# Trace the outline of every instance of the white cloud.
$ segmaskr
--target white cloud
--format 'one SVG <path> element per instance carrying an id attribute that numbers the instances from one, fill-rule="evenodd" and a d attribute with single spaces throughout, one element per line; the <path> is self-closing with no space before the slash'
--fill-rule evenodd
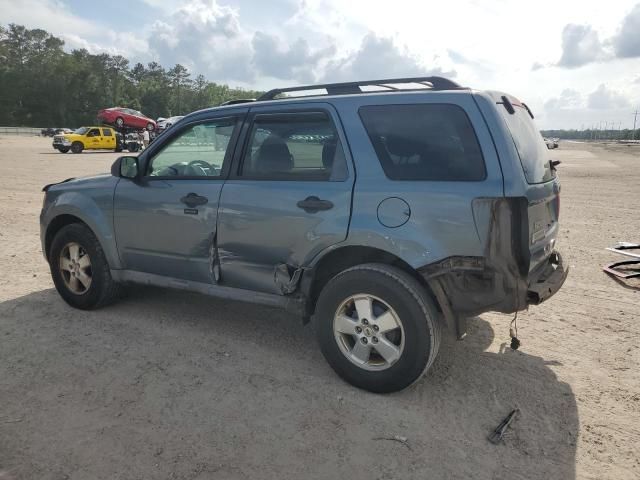
<path id="1" fill-rule="evenodd" d="M 151 26 L 150 39 L 151 51 L 155 60 L 164 65 L 183 64 L 193 71 L 205 74 L 217 81 L 231 81 L 238 80 L 251 81 L 255 78 L 249 67 L 251 53 L 249 48 L 250 36 L 241 29 L 238 12 L 229 7 L 221 6 L 214 0 L 192 0 L 187 2 L 164 21 L 157 21 Z"/>
<path id="2" fill-rule="evenodd" d="M 559 96 L 550 98 L 544 105 L 546 110 L 550 111 L 582 108 L 584 105 L 584 101 L 582 95 L 577 91 L 568 87 L 562 91 Z"/>
<path id="3" fill-rule="evenodd" d="M 388 38 L 377 37 L 374 33 L 369 33 L 364 38 L 359 48 L 346 56 L 329 63 L 324 74 L 324 81 L 351 81 L 361 79 L 367 79 L 409 77 L 423 75 L 433 75 L 456 76 L 454 71 L 445 72 L 437 66 L 427 66 L 406 48 L 395 45 L 392 39 Z"/>
<path id="4" fill-rule="evenodd" d="M 604 84 L 600 84 L 597 89 L 588 96 L 587 106 L 592 109 L 600 110 L 617 109 L 628 107 L 631 104 L 628 98 L 624 95 L 614 90 L 609 90 Z"/>
<path id="5" fill-rule="evenodd" d="M 336 50 L 335 45 L 331 44 L 323 48 L 312 50 L 305 39 L 299 38 L 288 45 L 276 36 L 259 31 L 254 34 L 252 41 L 253 53 L 253 64 L 260 73 L 270 77 L 287 80 L 293 79 L 307 83 L 313 82 L 316 78 L 316 70 L 318 65 L 334 55 Z"/>
<path id="6" fill-rule="evenodd" d="M 567 24 L 564 28 L 562 34 L 562 55 L 557 65 L 572 68 L 582 66 L 600 59 L 604 57 L 604 51 L 597 32 L 589 25 L 583 25 Z"/>
<path id="7" fill-rule="evenodd" d="M 638 3 L 628 15 L 624 19 L 621 25 L 620 30 L 613 40 L 615 48 L 616 55 L 623 58 L 628 57 L 640 57 L 640 3 Z"/>

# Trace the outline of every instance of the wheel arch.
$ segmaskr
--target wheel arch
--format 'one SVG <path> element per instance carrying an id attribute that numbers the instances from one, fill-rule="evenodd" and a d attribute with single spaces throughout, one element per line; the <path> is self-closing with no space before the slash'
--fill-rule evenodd
<path id="1" fill-rule="evenodd" d="M 46 224 L 43 242 L 43 246 L 45 258 L 49 261 L 49 252 L 53 240 L 56 234 L 65 226 L 75 223 L 83 224 L 89 228 L 96 238 L 104 252 L 110 268 L 115 269 L 121 268 L 121 263 L 118 255 L 113 232 L 112 225 L 107 216 L 95 205 L 88 211 L 86 215 L 78 208 L 74 208 L 68 205 L 61 207 L 50 219 Z"/>
<path id="2" fill-rule="evenodd" d="M 73 224 L 80 224 L 84 225 L 91 230 L 95 234 L 89 225 L 80 218 L 71 214 L 60 214 L 52 219 L 47 227 L 45 235 L 44 250 L 45 257 L 49 260 L 49 254 L 53 240 L 59 231 L 66 226 Z"/>
<path id="3" fill-rule="evenodd" d="M 418 281 L 432 299 L 439 310 L 442 311 L 439 301 L 433 289 L 421 274 L 404 260 L 393 253 L 375 247 L 356 245 L 350 245 L 328 251 L 314 263 L 313 267 L 307 270 L 301 279 L 300 290 L 307 300 L 307 314 L 304 321 L 308 321 L 315 311 L 317 299 L 322 289 L 330 279 L 340 272 L 354 266 L 369 263 L 378 263 L 392 265 L 406 272 Z"/>

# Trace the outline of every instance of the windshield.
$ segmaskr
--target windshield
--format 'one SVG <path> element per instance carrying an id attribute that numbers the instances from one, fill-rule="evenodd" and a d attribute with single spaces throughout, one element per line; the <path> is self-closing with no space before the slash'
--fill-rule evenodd
<path id="1" fill-rule="evenodd" d="M 90 129 L 87 127 L 81 127 L 79 128 L 73 132 L 74 134 L 83 135 Z"/>
<path id="2" fill-rule="evenodd" d="M 549 181 L 555 177 L 554 171 L 551 169 L 548 149 L 539 131 L 525 106 L 514 101 L 512 101 L 515 112 L 511 115 L 502 104 L 498 104 L 498 109 L 501 113 L 507 124 L 517 150 L 526 179 L 529 184 L 542 183 Z"/>

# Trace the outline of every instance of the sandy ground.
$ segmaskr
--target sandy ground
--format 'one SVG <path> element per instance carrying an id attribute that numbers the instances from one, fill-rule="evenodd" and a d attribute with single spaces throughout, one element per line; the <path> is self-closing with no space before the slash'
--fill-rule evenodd
<path id="1" fill-rule="evenodd" d="M 446 342 L 431 373 L 404 392 L 383 396 L 362 392 L 342 382 L 325 363 L 315 343 L 312 330 L 280 311 L 185 293 L 134 287 L 127 299 L 111 307 L 88 313 L 71 309 L 56 295 L 40 250 L 38 221 L 43 185 L 69 177 L 107 171 L 115 153 L 60 154 L 51 150 L 50 139 L 0 137 L 0 473 L 1 479 L 234 479 L 238 478 L 391 479 L 412 478 L 541 479 L 631 479 L 640 477 L 640 347 L 640 291 L 615 282 L 601 271 L 601 265 L 618 257 L 603 249 L 619 240 L 640 241 L 640 148 L 595 146 L 565 142 L 553 155 L 562 161 L 562 208 L 560 244 L 572 269 L 564 288 L 552 300 L 519 316 L 520 351 L 507 349 L 509 316 L 487 314 L 473 320 L 467 340 Z M 485 437 L 516 405 L 522 411 L 502 445 L 491 445 Z M 391 439 L 406 436 L 406 444 Z"/>

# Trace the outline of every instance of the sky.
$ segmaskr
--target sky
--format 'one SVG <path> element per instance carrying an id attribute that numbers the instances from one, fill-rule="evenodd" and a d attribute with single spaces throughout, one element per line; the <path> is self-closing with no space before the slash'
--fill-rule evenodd
<path id="1" fill-rule="evenodd" d="M 443 75 L 471 88 L 504 90 L 530 105 L 541 128 L 633 127 L 633 112 L 640 107 L 640 0 L 535 0 L 451 0 L 447 2 L 427 0 L 114 0 L 103 2 L 72 0 L 0 0 L 0 24 L 16 23 L 31 28 L 41 28 L 63 38 L 67 49 L 85 48 L 94 53 L 122 54 L 133 63 L 156 61 L 167 68 L 181 62 L 195 75 L 202 74 L 209 80 L 237 87 L 260 89 L 311 83 L 429 75 Z"/>

